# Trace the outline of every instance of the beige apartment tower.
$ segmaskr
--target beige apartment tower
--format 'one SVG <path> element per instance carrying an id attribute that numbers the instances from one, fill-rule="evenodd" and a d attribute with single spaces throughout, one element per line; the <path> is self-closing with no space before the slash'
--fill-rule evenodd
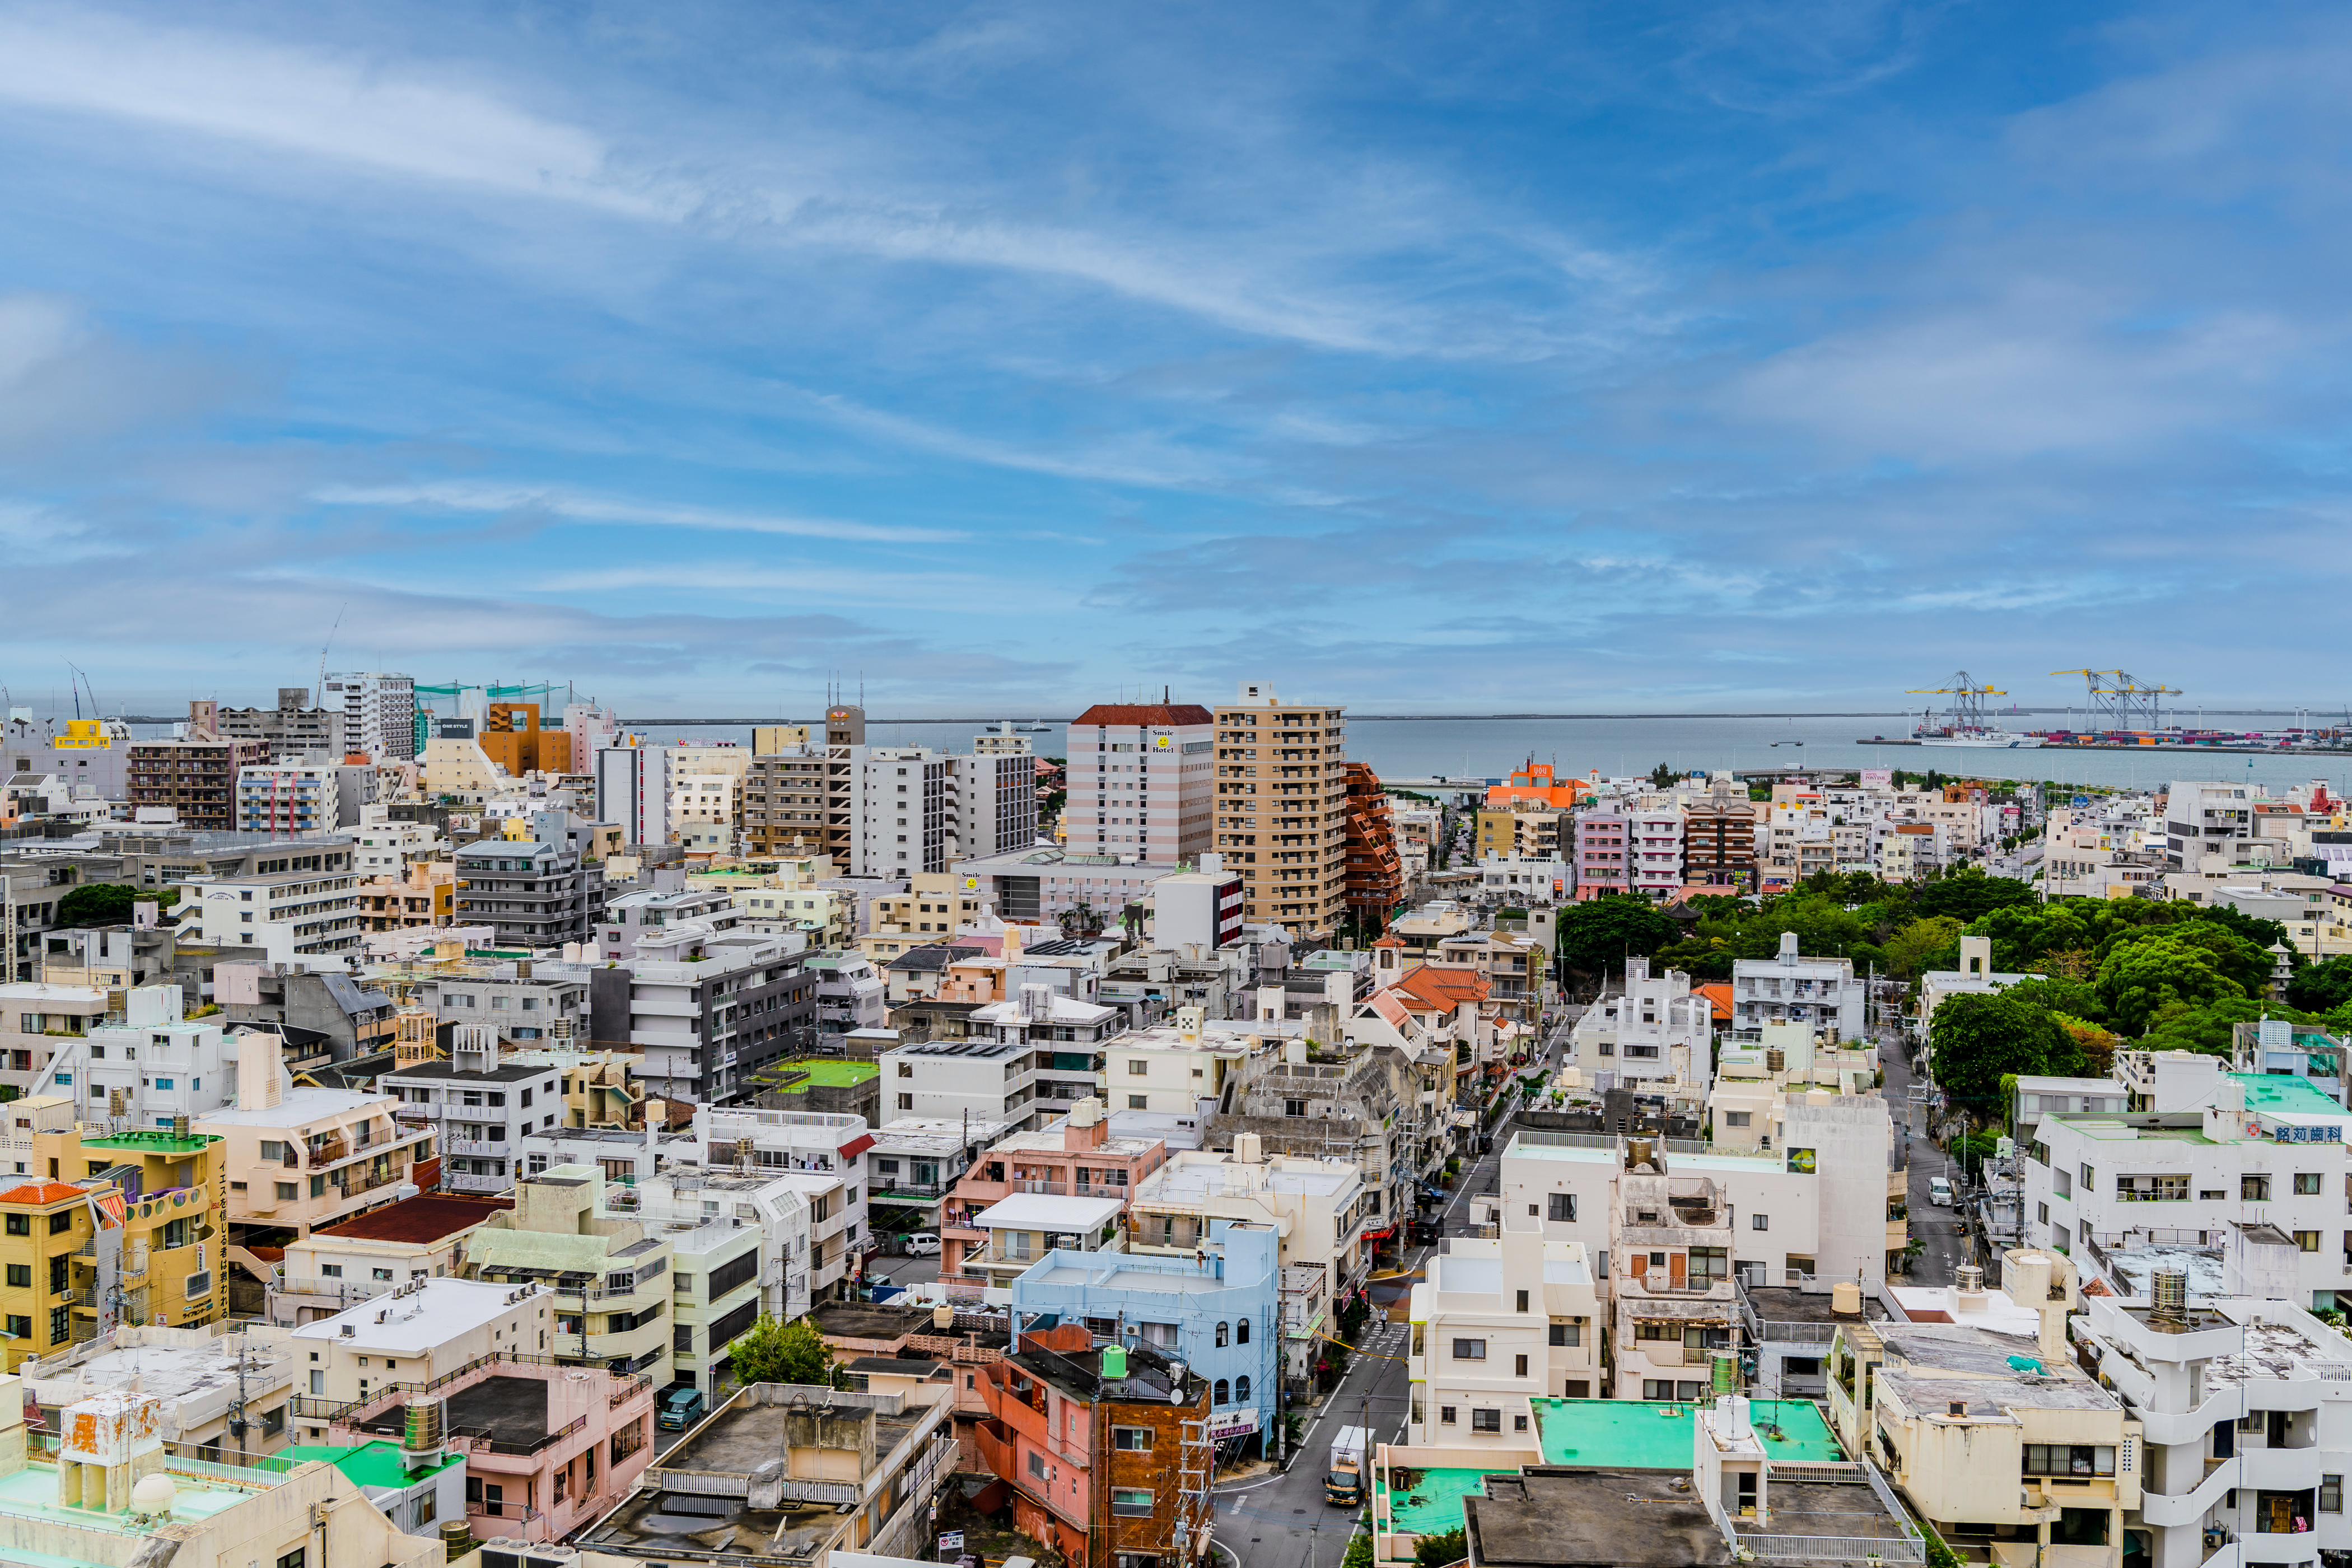
<path id="1" fill-rule="evenodd" d="M 1285 924 L 1302 933 L 1328 936 L 1346 912 L 1347 790 L 1343 710 L 1336 706 L 1283 704 L 1269 684 L 1243 683 L 1235 699 L 1216 710 L 1217 782 L 1215 842 L 1227 871 L 1240 875 L 1244 886 L 1244 919 Z"/>

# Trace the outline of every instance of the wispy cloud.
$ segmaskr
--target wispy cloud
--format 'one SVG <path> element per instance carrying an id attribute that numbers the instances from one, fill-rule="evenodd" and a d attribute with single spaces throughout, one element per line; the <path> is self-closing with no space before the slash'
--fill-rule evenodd
<path id="1" fill-rule="evenodd" d="M 604 526 L 635 526 L 724 532 L 748 532 L 858 542 L 908 544 L 955 542 L 969 537 L 960 531 L 730 511 L 703 507 L 654 503 L 515 483 L 446 480 L 410 484 L 324 486 L 312 498 L 324 505 L 485 514 L 525 513 L 569 523 Z"/>

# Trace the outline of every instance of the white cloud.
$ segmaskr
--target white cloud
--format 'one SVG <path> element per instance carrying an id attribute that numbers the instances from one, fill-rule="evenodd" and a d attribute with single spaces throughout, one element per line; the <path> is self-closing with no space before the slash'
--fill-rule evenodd
<path id="1" fill-rule="evenodd" d="M 327 505 L 443 510 L 490 514 L 528 510 L 585 525 L 667 527 L 698 531 L 749 532 L 878 543 L 936 543 L 961 542 L 970 536 L 958 531 L 730 511 L 598 496 L 516 482 L 437 481 L 415 484 L 325 487 L 313 493 L 313 500 Z"/>

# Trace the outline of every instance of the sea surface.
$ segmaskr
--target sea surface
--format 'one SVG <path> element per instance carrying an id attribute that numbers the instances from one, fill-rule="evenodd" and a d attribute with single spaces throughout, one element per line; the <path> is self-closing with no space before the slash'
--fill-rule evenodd
<path id="1" fill-rule="evenodd" d="M 2326 778 L 2332 794 L 2352 789 L 2352 753 L 2302 755 L 2084 751 L 2052 748 L 2010 751 L 1856 744 L 1862 737 L 1907 735 L 1912 717 L 1890 714 L 1858 718 L 1385 719 L 1350 714 L 1347 728 L 1348 756 L 1369 763 L 1385 778 L 1499 778 L 1531 759 L 1552 763 L 1564 773 L 1623 776 L 1665 764 L 1678 771 L 1806 767 L 1934 769 L 1946 774 L 2147 788 L 2176 779 L 2246 781 L 2273 787 Z M 868 723 L 868 743 L 967 750 L 982 724 L 926 722 Z M 665 725 L 656 721 L 636 727 L 650 741 L 751 741 L 749 728 Z M 2285 726 L 2291 720 L 2208 712 L 2201 721 L 2252 729 Z M 1066 755 L 1066 731 L 1059 727 L 1028 737 L 1043 755 Z M 2066 716 L 2047 713 L 2004 720 L 2013 728 L 2064 727 Z"/>

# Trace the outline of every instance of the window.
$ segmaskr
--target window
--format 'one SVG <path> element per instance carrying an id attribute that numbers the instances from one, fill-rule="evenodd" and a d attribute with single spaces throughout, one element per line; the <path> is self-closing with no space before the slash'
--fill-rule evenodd
<path id="1" fill-rule="evenodd" d="M 1219 1321 L 1215 1326 L 1214 1332 L 1214 1345 L 1219 1348 L 1224 1348 L 1228 1342 L 1229 1324 L 1223 1321 Z"/>
<path id="2" fill-rule="evenodd" d="M 1153 1510 L 1154 1492 L 1145 1489 L 1113 1489 L 1111 1495 L 1111 1512 L 1116 1517 L 1150 1517 Z"/>
<path id="3" fill-rule="evenodd" d="M 6 1331 L 10 1337 L 17 1339 L 30 1339 L 32 1332 L 32 1321 L 29 1315 L 10 1315 L 5 1319 Z"/>
<path id="4" fill-rule="evenodd" d="M 1555 1222 L 1573 1222 L 1577 1216 L 1576 1196 L 1572 1194 L 1555 1193 L 1549 1195 L 1547 1219 Z"/>
<path id="5" fill-rule="evenodd" d="M 1044 1479 L 1046 1476 L 1046 1468 L 1042 1452 L 1033 1449 L 1027 1455 L 1027 1463 L 1029 1474 L 1035 1479 Z"/>
<path id="6" fill-rule="evenodd" d="M 307 1547 L 299 1547 L 279 1556 L 277 1560 L 276 1568 L 304 1568 L 307 1552 Z"/>
<path id="7" fill-rule="evenodd" d="M 1751 1216 L 1751 1227 L 1757 1231 L 1769 1231 L 1769 1216 L 1762 1214 L 1756 1214 Z"/>
<path id="8" fill-rule="evenodd" d="M 69 1259 L 68 1256 L 60 1254 L 50 1258 L 48 1290 L 51 1295 L 61 1294 L 68 1290 L 69 1283 Z"/>
<path id="9" fill-rule="evenodd" d="M 1129 1065 L 1130 1076 L 1148 1076 L 1149 1065 L 1147 1060 L 1139 1058 L 1131 1058 Z"/>
<path id="10" fill-rule="evenodd" d="M 2319 1494 L 2316 1505 L 2317 1512 L 2342 1512 L 2342 1476 L 2337 1474 L 2323 1474 L 2320 1478 Z"/>
<path id="11" fill-rule="evenodd" d="M 30 1289 L 32 1283 L 32 1271 L 29 1264 L 8 1264 L 6 1268 L 5 1283 L 10 1288 Z"/>
<path id="12" fill-rule="evenodd" d="M 1486 1341 L 1483 1339 L 1455 1338 L 1453 1342 L 1453 1358 L 1459 1360 L 1485 1360 L 1486 1352 Z"/>
<path id="13" fill-rule="evenodd" d="M 1514 1359 L 1515 1363 L 1514 1374 L 1520 1377 L 1528 1375 L 1528 1357 L 1525 1354 L 1517 1354 Z"/>
<path id="14" fill-rule="evenodd" d="M 1114 1448 L 1126 1451 L 1147 1452 L 1152 1448 L 1152 1432 L 1150 1428 L 1132 1426 L 1113 1426 Z"/>
<path id="15" fill-rule="evenodd" d="M 278 1201 L 286 1202 L 297 1200 L 299 1194 L 298 1184 L 284 1182 L 274 1183 L 276 1197 Z"/>
<path id="16" fill-rule="evenodd" d="M 1440 1424 L 1448 1425 L 1456 1424 L 1456 1407 L 1449 1405 L 1440 1406 Z"/>
<path id="17" fill-rule="evenodd" d="M 12 1214 L 5 1216 L 5 1235 L 26 1236 L 31 1234 L 30 1215 Z"/>
<path id="18" fill-rule="evenodd" d="M 52 1310 L 50 1315 L 49 1334 L 52 1343 L 64 1343 L 70 1334 L 70 1307 L 58 1307 Z"/>
<path id="19" fill-rule="evenodd" d="M 1564 1383 L 1564 1397 L 1570 1399 L 1581 1399 L 1591 1397 L 1591 1381 L 1587 1379 L 1570 1379 Z"/>
<path id="20" fill-rule="evenodd" d="M 1236 1378 L 1234 1387 L 1235 1404 L 1249 1404 L 1252 1394 L 1251 1379 L 1245 1375 Z"/>
<path id="21" fill-rule="evenodd" d="M 2116 1473 L 2116 1447 L 2109 1446 L 2048 1444 L 2024 1444 L 2021 1474 L 2034 1476 L 2086 1476 L 2113 1477 Z"/>
<path id="22" fill-rule="evenodd" d="M 2096 1182 L 2094 1167 L 2085 1163 L 2080 1166 L 2080 1173 L 2081 1181 L 2087 1193 L 2096 1192 Z"/>
<path id="23" fill-rule="evenodd" d="M 1307 1113 L 1307 1101 L 1303 1099 L 1293 1099 L 1285 1100 L 1285 1116 L 1290 1118 L 1305 1118 Z"/>
<path id="24" fill-rule="evenodd" d="M 1549 1325 L 1549 1344 L 1554 1347 L 1576 1347 L 1580 1345 L 1580 1324 L 1573 1321 L 1555 1321 Z"/>
<path id="25" fill-rule="evenodd" d="M 341 1279 L 343 1273 L 343 1266 L 340 1264 L 321 1264 L 319 1268 L 320 1275 L 325 1278 Z"/>
<path id="26" fill-rule="evenodd" d="M 68 1231 L 72 1228 L 73 1219 L 71 1211 L 52 1214 L 48 1217 L 48 1233 L 52 1235 L 61 1234 Z"/>
<path id="27" fill-rule="evenodd" d="M 1250 1343 L 1250 1320 L 1245 1318 L 1235 1321 L 1235 1342 L 1238 1345 Z"/>
<path id="28" fill-rule="evenodd" d="M 1231 1403 L 1230 1385 L 1228 1380 L 1219 1379 L 1213 1384 L 1213 1401 L 1215 1405 L 1225 1405 Z"/>
<path id="29" fill-rule="evenodd" d="M 2321 1174 L 2317 1173 L 2298 1173 L 2294 1175 L 2293 1192 L 2297 1195 L 2315 1195 L 2321 1193 Z"/>
<path id="30" fill-rule="evenodd" d="M 2315 1230 L 2297 1230 L 2294 1234 L 2298 1249 L 2305 1253 L 2315 1253 L 2319 1251 L 2321 1232 Z"/>
<path id="31" fill-rule="evenodd" d="M 1751 1126 L 1752 1113 L 1745 1111 L 1727 1111 L 1724 1118 L 1727 1127 L 1735 1128 L 1746 1128 Z"/>
<path id="32" fill-rule="evenodd" d="M 1644 1400 L 1662 1401 L 1672 1400 L 1674 1396 L 1674 1384 L 1672 1380 L 1644 1379 L 1643 1385 L 1643 1391 L 1642 1396 Z"/>
<path id="33" fill-rule="evenodd" d="M 389 1281 L 394 1279 L 394 1270 L 384 1268 L 373 1268 L 372 1276 L 375 1280 Z"/>
<path id="34" fill-rule="evenodd" d="M 1515 1310 L 1518 1312 L 1524 1313 L 1529 1310 L 1529 1292 L 1524 1289 L 1515 1292 Z"/>
<path id="35" fill-rule="evenodd" d="M 1496 1409 L 1473 1408 L 1471 1424 L 1473 1431 L 1500 1432 L 1500 1411 Z"/>
<path id="36" fill-rule="evenodd" d="M 2241 1201 L 2267 1201 L 2270 1195 L 2268 1175 L 2248 1174 L 2241 1177 Z"/>
<path id="37" fill-rule="evenodd" d="M 1149 1109 L 1148 1094 L 1130 1094 L 1128 1098 L 1129 1109 L 1142 1110 Z"/>

